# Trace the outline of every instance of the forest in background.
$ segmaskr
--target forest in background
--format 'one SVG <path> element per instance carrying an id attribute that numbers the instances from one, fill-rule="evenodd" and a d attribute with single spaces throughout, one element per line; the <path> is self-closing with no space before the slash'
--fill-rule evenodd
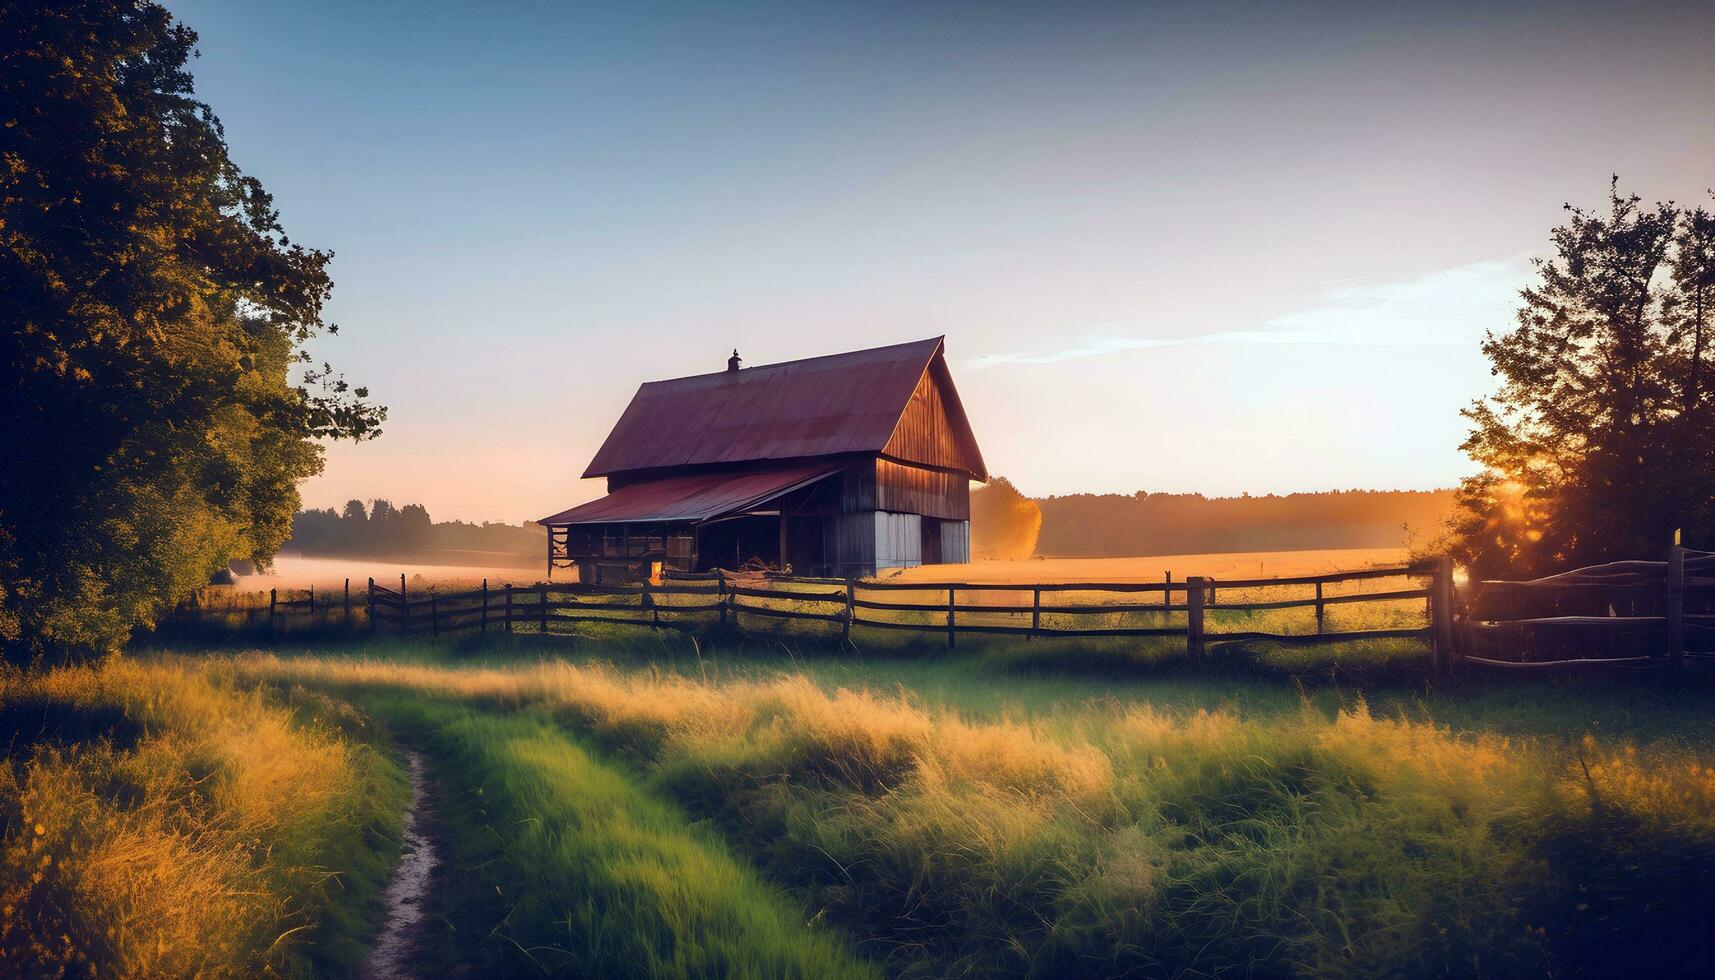
<path id="1" fill-rule="evenodd" d="M 1453 490 L 1411 491 L 1347 491 L 1211 498 L 1199 494 L 1139 493 L 1133 494 L 1078 494 L 1034 499 L 1042 514 L 1035 553 L 1047 556 L 1107 557 L 1343 548 L 1420 546 L 1441 536 L 1454 505 Z"/>
<path id="2" fill-rule="evenodd" d="M 1422 545 L 1440 536 L 1453 505 L 1453 491 L 1348 491 L 1212 498 L 1196 494 L 1081 494 L 1035 498 L 1024 497 L 1008 480 L 999 477 L 972 493 L 973 558 L 1019 559 L 1037 554 L 1053 557 L 1110 557 Z M 286 548 L 308 557 L 389 557 L 444 564 L 536 563 L 543 555 L 545 530 L 533 524 L 435 522 L 421 504 L 394 505 L 385 498 L 368 504 L 352 499 L 342 510 L 314 509 L 297 512 Z"/>
<path id="3" fill-rule="evenodd" d="M 433 564 L 539 563 L 545 550 L 545 529 L 533 524 L 434 522 L 425 508 L 417 503 L 396 507 L 388 500 L 380 497 L 367 506 L 360 500 L 349 500 L 340 512 L 331 508 L 300 511 L 293 518 L 291 536 L 284 550 L 296 550 L 306 557 L 329 556 L 407 558 Z"/>

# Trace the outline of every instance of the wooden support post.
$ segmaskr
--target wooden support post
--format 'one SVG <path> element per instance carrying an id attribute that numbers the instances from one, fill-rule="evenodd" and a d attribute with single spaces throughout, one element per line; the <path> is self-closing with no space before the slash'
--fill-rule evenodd
<path id="1" fill-rule="evenodd" d="M 1204 652 L 1204 603 L 1206 592 L 1205 578 L 1200 576 L 1190 576 L 1187 580 L 1187 653 L 1193 658 L 1201 658 Z"/>
<path id="2" fill-rule="evenodd" d="M 482 609 L 480 619 L 479 632 L 486 633 L 486 628 L 489 616 L 489 590 L 487 577 L 482 580 Z"/>
<path id="3" fill-rule="evenodd" d="M 717 568 L 718 601 L 720 616 L 720 623 L 723 627 L 727 625 L 729 620 L 729 612 L 730 598 L 727 587 L 724 571 Z"/>
<path id="4" fill-rule="evenodd" d="M 1667 652 L 1675 667 L 1683 666 L 1685 652 L 1684 607 L 1685 549 L 1676 543 L 1671 548 L 1667 568 L 1665 607 L 1664 611 L 1667 624 Z"/>
<path id="5" fill-rule="evenodd" d="M 1040 630 L 1041 626 L 1041 588 L 1033 588 L 1031 628 L 1030 638 L 1034 638 Z"/>
<path id="6" fill-rule="evenodd" d="M 650 610 L 651 629 L 658 629 L 660 625 L 659 609 L 656 605 L 654 595 L 651 589 L 649 581 L 645 580 L 642 586 L 641 597 L 641 604 Z"/>
<path id="7" fill-rule="evenodd" d="M 1315 604 L 1316 634 L 1322 634 L 1325 630 L 1325 620 L 1324 587 L 1322 581 L 1316 581 L 1315 586 Z"/>
<path id="8" fill-rule="evenodd" d="M 948 590 L 947 613 L 947 645 L 950 650 L 955 647 L 956 627 L 956 587 L 949 586 Z"/>
<path id="9" fill-rule="evenodd" d="M 540 618 L 539 623 L 539 632 L 545 635 L 548 631 L 548 596 L 546 584 L 540 584 L 538 588 Z"/>
<path id="10" fill-rule="evenodd" d="M 1172 605 L 1171 600 L 1173 578 L 1170 570 L 1165 572 L 1165 584 L 1163 604 L 1165 610 Z"/>
<path id="11" fill-rule="evenodd" d="M 367 590 L 366 610 L 369 627 L 372 632 L 376 630 L 378 625 L 375 614 L 375 582 L 373 577 L 368 577 Z"/>
<path id="12" fill-rule="evenodd" d="M 275 622 L 277 601 L 277 589 L 271 587 L 270 591 L 269 614 L 268 620 L 269 632 L 269 637 L 272 641 L 276 634 Z"/>
<path id="13" fill-rule="evenodd" d="M 855 615 L 855 580 L 849 577 L 846 579 L 844 616 L 842 623 L 842 640 L 849 640 L 852 626 Z"/>
<path id="14" fill-rule="evenodd" d="M 1443 682 L 1451 678 L 1454 660 L 1454 630 L 1453 615 L 1454 597 L 1452 577 L 1453 565 L 1450 557 L 1441 557 L 1436 562 L 1430 589 L 1431 601 L 1432 670 L 1436 682 Z"/>
<path id="15" fill-rule="evenodd" d="M 508 582 L 504 587 L 504 628 L 506 633 L 511 634 L 513 630 L 513 586 Z"/>
<path id="16" fill-rule="evenodd" d="M 399 592 L 401 600 L 403 601 L 407 598 L 406 593 L 406 586 L 407 586 L 405 573 L 401 572 L 400 577 L 400 588 Z"/>
<path id="17" fill-rule="evenodd" d="M 343 595 L 343 620 L 346 627 L 349 629 L 351 618 L 350 581 L 349 577 L 344 578 Z"/>

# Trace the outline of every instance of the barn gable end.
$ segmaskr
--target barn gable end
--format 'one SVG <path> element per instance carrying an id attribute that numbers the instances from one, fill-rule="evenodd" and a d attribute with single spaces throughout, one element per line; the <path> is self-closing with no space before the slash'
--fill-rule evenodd
<path id="1" fill-rule="evenodd" d="M 885 457 L 903 462 L 968 473 L 985 480 L 987 473 L 942 353 L 938 351 L 924 371 L 881 454 Z"/>

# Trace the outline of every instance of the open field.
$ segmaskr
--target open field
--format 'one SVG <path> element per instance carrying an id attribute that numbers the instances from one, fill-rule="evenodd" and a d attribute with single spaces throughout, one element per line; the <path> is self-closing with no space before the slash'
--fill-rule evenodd
<path id="1" fill-rule="evenodd" d="M 311 689 L 355 704 L 428 753 L 449 781 L 448 798 L 485 801 L 452 822 L 452 852 L 472 855 L 473 879 L 453 887 L 455 934 L 490 937 L 443 953 L 483 967 L 520 966 L 519 947 L 558 963 L 657 963 L 664 921 L 696 955 L 762 975 L 794 975 L 790 962 L 902 975 L 1377 975 L 1601 973 L 1620 948 L 1633 966 L 1644 948 L 1667 964 L 1700 963 L 1708 915 L 1700 876 L 1715 865 L 1715 735 L 1698 690 L 1636 682 L 1537 684 L 1425 694 L 1421 687 L 1311 688 L 1301 694 L 1266 676 L 1138 672 L 1119 662 L 1102 676 L 1019 663 L 1004 645 L 947 659 L 836 656 L 761 645 L 726 650 L 634 631 L 603 638 L 519 638 L 441 645 L 399 643 L 197 660 L 218 678 L 285 691 Z M 579 863 L 573 842 L 610 855 L 613 817 L 586 816 L 554 787 L 591 784 L 574 795 L 624 812 L 640 880 L 617 892 L 602 880 L 617 859 Z M 686 860 L 730 887 L 662 890 L 645 882 Z M 818 926 L 810 934 L 782 925 L 781 901 Z M 610 897 L 566 908 L 565 893 Z M 742 906 L 743 915 L 708 918 L 713 907 Z"/>
<path id="2" fill-rule="evenodd" d="M 435 585 L 450 586 L 478 582 L 487 577 L 497 584 L 508 581 L 521 583 L 532 582 L 543 572 L 541 562 L 528 565 L 448 565 L 401 562 L 395 559 L 278 557 L 270 573 L 240 576 L 235 585 L 210 587 L 212 591 L 266 592 L 271 588 L 298 590 L 313 586 L 320 592 L 330 595 L 337 594 L 346 579 L 350 579 L 354 595 L 362 590 L 368 578 L 373 577 L 381 584 L 398 585 L 400 573 L 405 574 L 412 587 Z"/>
<path id="3" fill-rule="evenodd" d="M 74 954 L 115 973 L 349 972 L 380 920 L 375 900 L 406 804 L 400 771 L 382 757 L 409 748 L 427 757 L 448 875 L 436 882 L 435 935 L 413 955 L 426 974 L 749 976 L 1261 976 L 1600 975 L 1620 968 L 1691 972 L 1709 966 L 1707 876 L 1715 867 L 1715 726 L 1702 688 L 1630 678 L 1428 689 L 1379 642 L 1319 654 L 1354 661 L 1341 683 L 1284 684 L 1276 650 L 1196 665 L 1123 643 L 993 641 L 949 653 L 905 644 L 857 655 L 765 637 L 707 642 L 677 633 L 611 626 L 574 635 L 489 636 L 437 642 L 383 636 L 245 652 L 191 647 L 142 649 L 100 668 L 11 676 L 0 699 L 17 732 L 4 843 L 17 856 L 6 894 L 33 901 L 30 933 L 11 917 L 6 949 L 28 934 L 40 962 L 70 959 L 48 943 L 66 921 Z M 51 851 L 45 886 L 22 876 Z M 94 923 L 131 924 L 109 943 Z M 111 773 L 146 790 L 109 791 Z M 199 911 L 163 915 L 164 901 Z"/>
<path id="4" fill-rule="evenodd" d="M 599 662 L 472 666 L 260 655 L 231 665 L 246 680 L 308 685 L 348 698 L 386 691 L 461 703 L 484 715 L 538 717 L 575 733 L 649 792 L 716 826 L 735 851 L 798 899 L 807 914 L 844 931 L 875 964 L 895 975 L 1207 974 L 1408 975 L 1477 972 L 1546 974 L 1589 969 L 1613 948 L 1650 949 L 1683 965 L 1706 924 L 1699 877 L 1715 855 L 1709 741 L 1500 734 L 1478 725 L 1453 729 L 1422 708 L 1379 711 L 1355 694 L 1294 707 L 1278 695 L 1253 710 L 1241 695 L 1210 708 L 1169 687 L 1157 701 L 1144 686 L 1114 696 L 970 713 L 907 688 L 819 683 L 813 670 L 699 675 Z"/>
<path id="5" fill-rule="evenodd" d="M 976 560 L 969 564 L 953 566 L 931 565 L 882 572 L 877 578 L 888 581 L 958 581 L 978 583 L 1123 582 L 1158 582 L 1170 571 L 1177 582 L 1195 574 L 1215 578 L 1243 579 L 1296 576 L 1405 564 L 1408 555 L 1405 548 L 1365 548 L 1198 554 L 1112 558 L 1041 557 L 1021 560 Z"/>
<path id="6" fill-rule="evenodd" d="M 1303 575 L 1404 563 L 1405 549 L 1375 549 L 1343 549 L 1158 556 L 1132 558 L 1038 558 L 1014 561 L 979 560 L 962 566 L 930 565 L 882 572 L 881 580 L 999 582 L 1159 581 L 1170 570 L 1177 581 L 1194 574 L 1226 579 Z M 386 558 L 310 558 L 278 557 L 270 574 L 241 576 L 236 586 L 215 588 L 241 592 L 314 588 L 332 596 L 349 577 L 355 593 L 372 576 L 379 584 L 397 586 L 399 574 L 404 573 L 411 588 L 465 588 L 487 577 L 495 587 L 509 581 L 522 586 L 542 577 L 544 565 L 443 565 L 404 563 Z"/>

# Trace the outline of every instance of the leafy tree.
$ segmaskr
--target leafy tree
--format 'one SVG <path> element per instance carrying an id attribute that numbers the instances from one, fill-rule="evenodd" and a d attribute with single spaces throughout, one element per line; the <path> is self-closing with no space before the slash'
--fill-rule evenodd
<path id="1" fill-rule="evenodd" d="M 1482 347 L 1502 385 L 1497 393 L 1465 410 L 1474 427 L 1463 447 L 1484 469 L 1462 483 L 1455 522 L 1455 554 L 1481 574 L 1535 574 L 1572 564 L 1660 554 L 1677 528 L 1705 540 L 1715 528 L 1715 436 L 1707 362 L 1714 230 L 1705 210 L 1685 211 L 1669 203 L 1645 207 L 1637 196 L 1621 196 L 1616 178 L 1602 212 L 1566 206 L 1571 217 L 1551 234 L 1555 255 L 1537 262 L 1539 281 L 1522 292 L 1517 327 L 1504 335 L 1489 334 Z"/>
<path id="2" fill-rule="evenodd" d="M 0 360 L 5 467 L 0 467 L 0 636 L 16 657 L 69 648 L 110 649 L 236 557 L 266 561 L 288 534 L 300 481 L 320 469 L 319 438 L 370 438 L 385 414 L 325 365 L 312 365 L 304 345 L 322 331 L 330 255 L 288 241 L 269 194 L 230 160 L 219 120 L 194 94 L 187 67 L 197 37 L 157 4 L 135 0 L 36 0 L 0 5 Z"/>
<path id="3" fill-rule="evenodd" d="M 1005 477 L 997 477 L 971 493 L 972 552 L 999 559 L 1027 559 L 1034 553 L 1042 522 L 1042 513 L 1037 502 L 1024 496 Z"/>

